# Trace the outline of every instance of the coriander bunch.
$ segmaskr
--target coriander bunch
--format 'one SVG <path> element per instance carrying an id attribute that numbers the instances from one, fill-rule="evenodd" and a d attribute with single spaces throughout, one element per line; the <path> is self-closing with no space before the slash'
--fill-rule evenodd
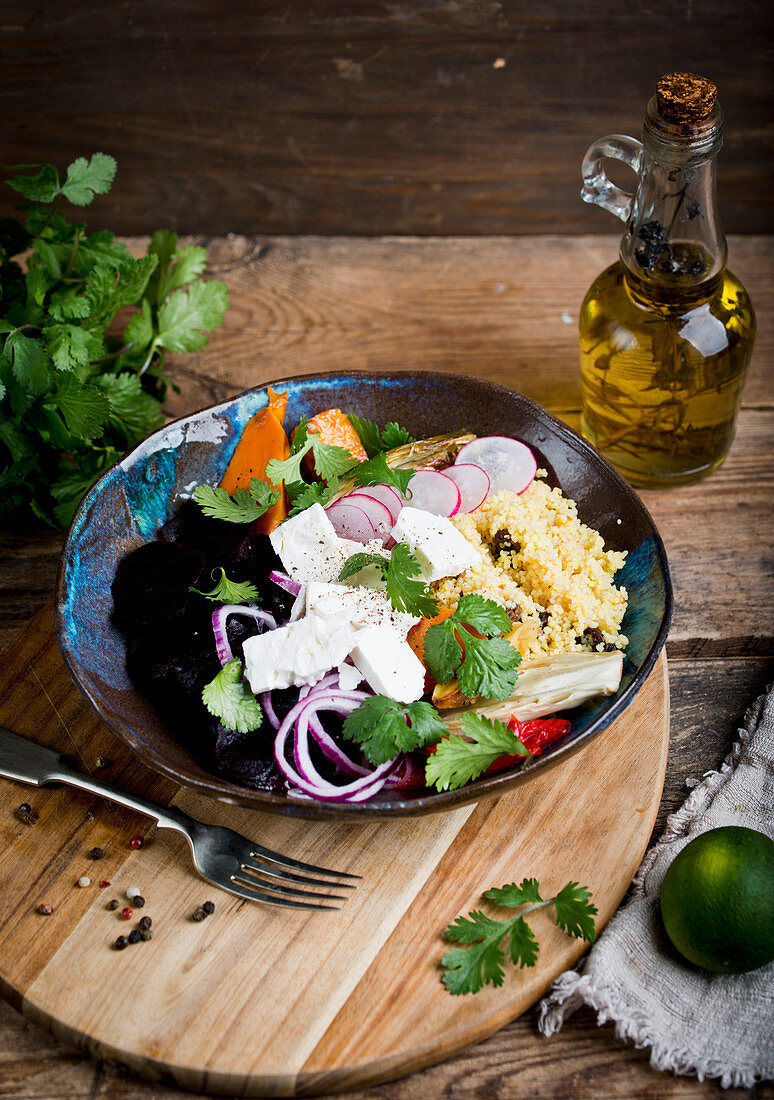
<path id="1" fill-rule="evenodd" d="M 116 172 L 115 159 L 103 153 L 71 162 L 64 176 L 52 165 L 17 165 L 6 182 L 27 201 L 19 205 L 20 219 L 0 218 L 0 526 L 20 525 L 35 517 L 54 526 L 67 526 L 84 492 L 101 473 L 144 436 L 163 423 L 162 403 L 168 382 L 163 372 L 165 352 L 196 351 L 206 346 L 208 333 L 221 324 L 229 296 L 225 284 L 200 279 L 207 260 L 204 248 L 178 246 L 176 234 L 164 230 L 154 233 L 146 255 L 136 259 L 108 230 L 87 234 L 85 223 L 69 223 L 61 209 L 63 202 L 82 207 L 109 190 Z M 127 307 L 135 307 L 125 324 L 116 324 L 116 313 Z"/>

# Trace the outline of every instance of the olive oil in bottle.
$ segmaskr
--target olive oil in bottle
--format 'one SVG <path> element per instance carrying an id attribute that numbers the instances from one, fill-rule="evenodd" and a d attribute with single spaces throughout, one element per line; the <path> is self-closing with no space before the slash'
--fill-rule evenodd
<path id="1" fill-rule="evenodd" d="M 627 223 L 618 261 L 600 274 L 586 293 L 579 321 L 584 434 L 635 486 L 658 487 L 693 482 L 717 469 L 730 450 L 755 333 L 755 313 L 744 286 L 726 269 L 726 244 L 717 215 L 715 188 L 715 161 L 722 144 L 722 117 L 714 84 L 692 74 L 671 74 L 660 81 L 645 118 L 642 143 L 619 135 L 602 139 L 591 146 L 584 162 L 584 199 L 609 209 Z M 636 196 L 628 196 L 609 181 L 600 164 L 606 156 L 626 161 L 640 176 Z"/>

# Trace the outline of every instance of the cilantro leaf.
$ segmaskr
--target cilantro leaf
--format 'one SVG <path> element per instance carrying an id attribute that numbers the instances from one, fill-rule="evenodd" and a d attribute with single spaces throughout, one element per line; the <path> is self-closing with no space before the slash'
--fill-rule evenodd
<path id="1" fill-rule="evenodd" d="M 33 175 L 21 174 L 5 181 L 13 189 L 30 201 L 46 203 L 53 201 L 59 191 L 59 179 L 58 174 L 54 166 L 47 164 L 41 165 L 22 164 L 12 166 L 7 170 L 20 172 L 33 171 Z"/>
<path id="2" fill-rule="evenodd" d="M 429 618 L 437 614 L 439 603 L 432 590 L 424 580 L 415 579 L 421 574 L 421 566 L 406 543 L 397 543 L 392 549 L 385 578 L 386 584 L 386 593 L 392 605 L 398 610 Z"/>
<path id="3" fill-rule="evenodd" d="M 63 418 L 69 432 L 84 441 L 90 441 L 98 435 L 107 421 L 110 414 L 110 402 L 95 386 L 80 382 L 74 374 L 64 373 L 59 376 L 54 396 L 55 407 Z"/>
<path id="4" fill-rule="evenodd" d="M 263 715 L 259 702 L 242 679 L 242 663 L 238 657 L 226 664 L 210 683 L 203 688 L 202 701 L 209 712 L 220 721 L 224 728 L 239 732 L 251 732 L 259 728 L 262 723 Z"/>
<path id="5" fill-rule="evenodd" d="M 71 323 L 60 323 L 42 328 L 47 350 L 58 369 L 70 371 L 77 367 L 87 365 L 91 357 L 100 354 L 101 344 L 99 338 L 87 330 Z"/>
<path id="6" fill-rule="evenodd" d="M 114 158 L 104 153 L 95 153 L 89 161 L 82 157 L 76 159 L 68 168 L 65 181 L 59 190 L 62 195 L 75 205 L 82 206 L 89 205 L 97 194 L 104 194 L 109 191 L 116 173 L 117 166 Z"/>
<path id="7" fill-rule="evenodd" d="M 191 587 L 190 591 L 211 600 L 224 604 L 236 604 L 259 603 L 260 597 L 257 588 L 249 582 L 239 582 L 233 581 L 228 578 L 224 569 L 219 566 L 221 575 L 213 589 L 209 593 Z"/>
<path id="8" fill-rule="evenodd" d="M 339 478 L 334 476 L 327 483 L 317 482 L 309 484 L 303 481 L 284 484 L 291 503 L 289 516 L 293 516 L 317 503 L 324 507 L 339 492 Z"/>
<path id="9" fill-rule="evenodd" d="M 156 344 L 172 352 L 198 351 L 207 345 L 206 331 L 212 331 L 222 323 L 229 298 L 227 284 L 214 280 L 204 282 L 198 281 L 185 288 L 180 288 L 171 293 L 158 310 L 158 332 Z"/>
<path id="10" fill-rule="evenodd" d="M 462 714 L 460 721 L 463 733 L 442 737 L 426 763 L 426 778 L 429 785 L 435 785 L 438 790 L 456 789 L 477 778 L 501 756 L 529 755 L 527 750 L 515 735 L 504 723 L 471 712 Z"/>
<path id="11" fill-rule="evenodd" d="M 424 654 L 425 662 L 433 678 L 439 683 L 447 683 L 456 675 L 460 690 L 469 698 L 483 696 L 487 698 L 506 699 L 512 693 L 518 674 L 517 670 L 521 659 L 519 651 L 503 637 L 477 637 L 470 628 L 486 635 L 501 634 L 512 627 L 506 612 L 495 602 L 474 594 L 461 597 L 454 613 L 441 623 L 432 625 L 426 632 Z"/>
<path id="12" fill-rule="evenodd" d="M 383 578 L 385 578 L 389 563 L 388 558 L 374 552 L 360 552 L 352 555 L 348 558 L 338 575 L 337 580 L 343 582 L 358 574 L 369 565 L 376 565 L 381 571 Z"/>
<path id="13" fill-rule="evenodd" d="M 503 634 L 509 632 L 513 625 L 503 607 L 493 600 L 485 598 L 477 594 L 461 596 L 454 615 L 457 621 L 470 626 L 489 637 L 496 634 Z"/>
<path id="14" fill-rule="evenodd" d="M 502 906 L 521 909 L 519 913 L 499 921 L 478 910 L 471 911 L 467 917 L 458 917 L 444 932 L 445 940 L 470 945 L 464 948 L 454 948 L 442 957 L 441 964 L 444 969 L 442 980 L 448 991 L 456 995 L 478 992 L 487 983 L 497 987 L 503 983 L 505 956 L 501 943 L 507 937 L 508 958 L 519 967 L 533 967 L 538 960 L 539 946 L 534 933 L 525 918 L 537 910 L 554 904 L 557 924 L 570 934 L 594 942 L 595 932 L 592 917 L 598 910 L 589 902 L 590 892 L 576 883 L 569 883 L 554 897 L 542 900 L 537 880 L 525 878 L 520 885 L 512 884 L 485 892 L 484 898 Z"/>
<path id="15" fill-rule="evenodd" d="M 393 759 L 401 752 L 409 752 L 433 743 L 447 731 L 435 708 L 429 703 L 421 701 L 403 704 L 382 694 L 365 699 L 344 721 L 342 731 L 345 738 L 357 743 L 371 764 L 378 765 Z"/>
<path id="16" fill-rule="evenodd" d="M 414 438 L 407 431 L 395 422 L 388 422 L 381 432 L 376 424 L 366 418 L 349 413 L 348 417 L 359 437 L 369 459 L 377 455 L 407 443 L 414 442 Z"/>
<path id="17" fill-rule="evenodd" d="M 212 518 L 238 523 L 252 523 L 263 515 L 279 500 L 279 491 L 272 488 L 265 480 L 253 478 L 247 489 L 241 488 L 229 495 L 224 488 L 200 485 L 194 490 L 193 497 L 204 513 Z"/>
<path id="18" fill-rule="evenodd" d="M 27 336 L 18 330 L 9 333 L 3 350 L 11 356 L 14 376 L 21 386 L 25 387 L 31 393 L 37 396 L 45 392 L 49 387 L 51 362 L 39 340 Z"/>
<path id="19" fill-rule="evenodd" d="M 311 448 L 316 473 L 326 481 L 350 470 L 356 461 L 348 450 L 341 447 L 325 443 L 321 440 L 316 432 L 309 432 L 308 439 Z"/>
<path id="20" fill-rule="evenodd" d="M 140 377 L 132 373 L 123 372 L 118 374 L 102 374 L 94 379 L 95 384 L 108 399 L 110 406 L 108 424 L 131 445 L 163 424 L 163 414 L 158 400 L 143 390 Z"/>
<path id="21" fill-rule="evenodd" d="M 272 483 L 278 485 L 283 481 L 287 487 L 305 485 L 301 471 L 302 460 L 310 451 L 314 461 L 315 472 L 327 482 L 335 482 L 335 488 L 329 492 L 331 497 L 338 489 L 338 477 L 352 468 L 355 461 L 349 451 L 343 448 L 328 444 L 321 440 L 318 433 L 308 431 L 308 419 L 304 416 L 300 420 L 290 445 L 289 457 L 282 461 L 274 459 L 267 463 L 266 472 Z M 296 499 L 300 494 L 300 488 L 296 493 Z M 312 498 L 309 504 L 317 502 Z"/>
<path id="22" fill-rule="evenodd" d="M 463 694 L 469 698 L 480 696 L 491 699 L 505 700 L 512 694 L 518 675 L 519 651 L 504 638 L 478 639 L 466 630 L 465 645 L 465 656 L 457 671 L 458 684 Z"/>
<path id="23" fill-rule="evenodd" d="M 384 455 L 380 454 L 358 465 L 354 472 L 354 481 L 358 487 L 371 485 L 384 484 L 394 487 L 404 496 L 407 492 L 414 470 L 393 469 L 389 466 Z"/>
<path id="24" fill-rule="evenodd" d="M 556 914 L 556 922 L 567 933 L 577 938 L 581 938 L 593 943 L 597 935 L 592 917 L 598 913 L 597 907 L 590 903 L 591 894 L 587 888 L 579 886 L 578 882 L 570 882 L 553 898 Z"/>

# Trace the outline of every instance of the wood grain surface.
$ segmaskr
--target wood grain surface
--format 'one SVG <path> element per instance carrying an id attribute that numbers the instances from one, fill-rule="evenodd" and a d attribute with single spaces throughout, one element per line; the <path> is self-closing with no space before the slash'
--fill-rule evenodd
<path id="1" fill-rule="evenodd" d="M 30 1019 L 100 1056 L 152 1077 L 211 1092 L 253 1095 L 306 1095 L 383 1080 L 434 1063 L 494 1031 L 533 1003 L 580 956 L 586 945 L 563 934 L 543 912 L 533 920 L 542 946 L 535 968 L 509 971 L 503 989 L 488 988 L 474 998 L 451 998 L 439 981 L 440 933 L 454 916 L 480 903 L 482 875 L 497 884 L 536 876 L 545 891 L 561 889 L 569 875 L 592 890 L 601 928 L 615 911 L 644 853 L 658 808 L 667 758 L 669 714 L 665 657 L 619 720 L 569 760 L 508 795 L 439 815 L 362 825 L 291 820 L 223 805 L 162 782 L 102 727 L 73 685 L 56 646 L 50 608 L 34 618 L 0 660 L 0 723 L 77 758 L 80 768 L 135 792 L 175 805 L 198 819 L 229 826 L 273 849 L 363 876 L 337 914 L 292 912 L 251 904 L 217 890 L 193 873 L 185 839 L 156 830 L 90 795 L 57 786 L 40 790 L 0 779 L 0 990 Z M 138 882 L 147 906 L 135 916 L 152 914 L 154 939 L 120 954 L 112 949 L 114 938 L 131 927 L 105 905 L 112 895 L 127 903 L 126 888 Z M 190 919 L 205 895 L 215 897 L 216 910 L 205 926 Z M 24 798 L 40 816 L 36 826 L 26 824 L 13 812 Z M 127 842 L 136 830 L 146 838 L 143 849 L 133 851 Z M 106 853 L 96 864 L 87 854 L 96 844 Z M 42 901 L 54 907 L 45 918 L 35 908 Z M 112 763 L 96 768 L 97 750 Z M 77 884 L 83 874 L 92 882 L 81 890 Z"/>
<path id="2" fill-rule="evenodd" d="M 579 403 L 576 324 L 580 300 L 595 274 L 616 256 L 617 238 L 395 240 L 245 239 L 207 240 L 213 267 L 231 286 L 232 305 L 223 328 L 203 353 L 176 362 L 173 370 L 183 390 L 172 411 L 180 414 L 273 377 L 336 367 L 455 369 L 486 377 L 536 398 L 576 426 Z M 771 503 L 774 474 L 774 395 L 770 367 L 774 353 L 774 244 L 770 237 L 731 238 L 730 265 L 748 287 L 758 312 L 758 335 L 736 441 L 726 464 L 711 479 L 694 487 L 642 494 L 664 537 L 675 582 L 677 607 L 668 646 L 672 703 L 671 742 L 665 787 L 654 836 L 687 795 L 687 782 L 718 766 L 731 746 L 747 705 L 774 678 L 773 573 L 770 550 L 774 537 Z M 422 1100 L 426 1097 L 569 1100 L 773 1097 L 772 1087 L 721 1090 L 716 1082 L 674 1077 L 650 1069 L 647 1054 L 618 1042 L 610 1025 L 598 1029 L 593 1011 L 581 1010 L 550 1041 L 539 1037 L 530 1011 L 488 1039 L 444 1063 L 395 1082 L 347 1093 L 356 1100 Z M 192 1095 L 161 1084 L 150 1086 L 58 1043 L 0 1001 L 0 1097 L 51 1100 L 88 1097 L 97 1100 L 190 1100 Z M 51 531 L 0 534 L 0 642 L 8 641 L 29 616 L 50 600 L 61 536 Z M 373 300 L 373 280 L 378 282 L 382 302 Z M 390 356 L 391 333 L 399 350 Z"/>
<path id="3" fill-rule="evenodd" d="M 720 206 L 727 232 L 773 232 L 771 4 L 673 0 L 647 5 L 605 0 L 544 0 L 537 4 L 444 0 L 346 1 L 232 0 L 225 6 L 212 0 L 4 1 L 0 47 L 3 164 L 56 161 L 63 168 L 72 158 L 100 150 L 116 155 L 120 171 L 113 191 L 88 209 L 89 225 L 126 233 L 147 232 L 158 225 L 188 233 L 509 234 L 613 232 L 612 216 L 580 202 L 580 166 L 589 143 L 607 133 L 640 134 L 646 105 L 661 74 L 688 69 L 715 80 L 726 115 L 726 141 L 720 164 Z M 14 198 L 2 188 L 0 214 L 10 213 Z M 621 183 L 631 186 L 631 173 L 619 169 Z"/>

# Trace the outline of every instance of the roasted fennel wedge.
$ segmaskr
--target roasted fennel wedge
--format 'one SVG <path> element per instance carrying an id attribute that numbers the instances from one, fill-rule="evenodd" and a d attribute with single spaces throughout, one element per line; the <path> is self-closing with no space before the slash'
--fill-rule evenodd
<path id="1" fill-rule="evenodd" d="M 619 688 L 622 673 L 623 653 L 618 650 L 609 652 L 574 652 L 521 663 L 514 692 L 508 699 L 501 701 L 471 701 L 480 715 L 506 722 L 512 717 L 525 721 L 571 709 L 595 697 L 612 695 Z M 461 707 L 443 711 L 444 720 L 451 734 L 461 734 L 460 717 L 469 711 L 470 707 Z"/>

